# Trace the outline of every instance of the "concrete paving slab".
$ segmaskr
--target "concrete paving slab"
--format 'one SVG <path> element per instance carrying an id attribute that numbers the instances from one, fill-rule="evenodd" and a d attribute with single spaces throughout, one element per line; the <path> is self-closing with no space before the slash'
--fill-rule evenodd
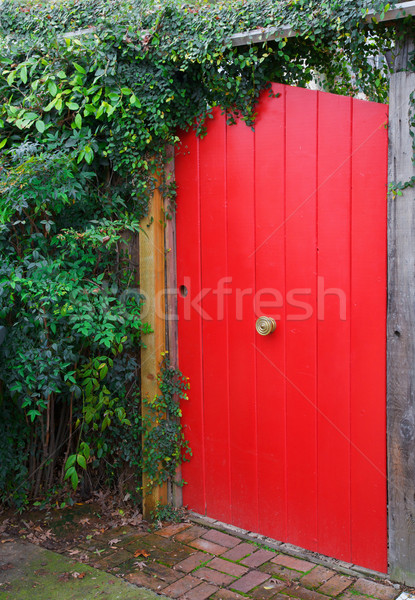
<path id="1" fill-rule="evenodd" d="M 70 558 L 23 541 L 14 541 L 0 544 L 0 600 L 92 600 L 96 598 L 103 600 L 160 600 L 160 596 L 149 590 L 137 587 L 112 575 L 75 561 Z"/>

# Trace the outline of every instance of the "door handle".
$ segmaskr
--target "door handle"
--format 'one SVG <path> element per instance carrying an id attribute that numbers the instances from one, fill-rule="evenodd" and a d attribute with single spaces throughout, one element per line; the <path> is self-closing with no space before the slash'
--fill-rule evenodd
<path id="1" fill-rule="evenodd" d="M 261 335 L 265 336 L 270 334 L 274 332 L 276 328 L 276 322 L 273 318 L 262 316 L 257 319 L 256 324 L 256 331 Z"/>

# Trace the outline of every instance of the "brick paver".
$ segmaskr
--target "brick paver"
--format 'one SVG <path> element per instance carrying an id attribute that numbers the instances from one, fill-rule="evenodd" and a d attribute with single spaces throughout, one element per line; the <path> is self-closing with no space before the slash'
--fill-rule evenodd
<path id="1" fill-rule="evenodd" d="M 179 578 L 183 576 L 183 574 L 157 562 L 152 562 L 148 564 L 143 568 L 144 572 L 152 576 L 162 580 L 166 582 L 166 584 L 171 584 Z"/>
<path id="2" fill-rule="evenodd" d="M 312 570 L 301 578 L 301 584 L 306 587 L 315 588 L 319 587 L 325 583 L 332 577 L 336 575 L 336 572 L 325 567 L 321 566 L 315 566 Z"/>
<path id="3" fill-rule="evenodd" d="M 266 549 L 260 549 L 248 557 L 240 561 L 243 565 L 253 568 L 255 568 L 261 565 L 275 557 L 275 552 L 264 550 Z"/>
<path id="4" fill-rule="evenodd" d="M 192 525 L 189 523 L 176 523 L 158 530 L 155 533 L 160 536 L 165 537 L 170 537 L 181 532 L 186 529 L 190 528 Z"/>
<path id="5" fill-rule="evenodd" d="M 163 550 L 165 552 L 181 552 L 186 551 L 190 554 L 191 550 L 186 548 L 184 545 L 177 542 L 172 539 L 164 537 L 154 534 L 150 534 L 146 536 L 141 538 L 135 542 L 131 542 L 126 546 L 126 550 L 127 549 L 136 545 L 139 544 L 141 548 L 149 547 L 155 549 Z"/>
<path id="6" fill-rule="evenodd" d="M 111 554 L 103 556 L 97 556 L 92 559 L 97 566 L 97 567 L 105 570 L 118 566 L 127 560 L 131 559 L 131 554 L 123 549 L 119 549 Z"/>
<path id="7" fill-rule="evenodd" d="M 252 544 L 246 543 L 240 543 L 240 544 L 229 550 L 221 556 L 232 561 L 238 561 L 250 554 L 254 553 L 256 551 L 257 547 Z"/>
<path id="8" fill-rule="evenodd" d="M 354 579 L 343 575 L 336 575 L 332 577 L 318 589 L 318 592 L 327 595 L 336 597 L 343 592 L 354 583 Z"/>
<path id="9" fill-rule="evenodd" d="M 188 573 L 199 567 L 203 563 L 209 561 L 213 556 L 209 554 L 202 552 L 197 552 L 195 553 L 179 563 L 175 565 L 175 569 Z"/>
<path id="10" fill-rule="evenodd" d="M 244 600 L 245 597 L 237 593 L 230 590 L 224 589 L 220 589 L 219 591 L 215 593 L 212 597 L 213 600 Z"/>
<path id="11" fill-rule="evenodd" d="M 283 554 L 280 554 L 274 558 L 273 558 L 271 562 L 284 566 L 288 568 L 293 569 L 304 572 L 310 571 L 315 565 L 314 563 Z"/>
<path id="12" fill-rule="evenodd" d="M 231 584 L 232 589 L 245 593 L 265 582 L 267 579 L 271 579 L 269 575 L 260 571 L 253 570 L 249 572 L 243 576 L 234 583 Z"/>
<path id="13" fill-rule="evenodd" d="M 200 584 L 200 580 L 195 578 L 190 575 L 186 575 L 169 586 L 163 590 L 163 594 L 164 594 L 173 598 L 178 598 L 184 595 L 188 592 L 193 588 Z"/>
<path id="14" fill-rule="evenodd" d="M 280 582 L 276 583 L 272 580 L 269 580 L 250 591 L 250 596 L 255 600 L 267 600 L 271 598 L 275 599 L 278 592 L 285 588 L 286 584 L 285 582 Z M 282 596 L 280 600 L 287 600 L 287 596 Z"/>
<path id="15" fill-rule="evenodd" d="M 288 596 L 302 600 L 329 600 L 328 596 L 319 593 L 300 586 L 288 587 L 280 593 L 289 595 Z"/>
<path id="16" fill-rule="evenodd" d="M 211 583 L 218 585 L 227 585 L 233 581 L 235 581 L 235 577 L 218 571 L 214 569 L 206 568 L 208 567 L 203 567 L 198 569 L 191 574 L 194 576 L 203 579 Z"/>
<path id="17" fill-rule="evenodd" d="M 189 556 L 195 553 L 195 550 L 185 545 L 175 542 L 171 539 L 162 537 L 155 535 L 147 535 L 146 537 L 130 542 L 125 545 L 125 549 L 133 554 L 137 551 L 143 551 L 144 553 L 148 553 L 151 559 L 160 561 L 162 563 L 172 566 L 183 561 Z"/>
<path id="18" fill-rule="evenodd" d="M 401 592 L 390 586 L 385 585 L 371 581 L 366 579 L 361 578 L 356 581 L 357 582 L 353 585 L 352 590 L 377 598 L 379 600 L 392 600 L 397 597 Z"/>
<path id="19" fill-rule="evenodd" d="M 103 533 L 99 533 L 95 538 L 95 541 L 104 542 L 102 541 L 108 542 L 115 539 L 120 539 L 120 542 L 123 542 L 130 538 L 143 536 L 148 534 L 145 532 L 137 532 L 136 528 L 128 526 L 121 526 L 119 527 L 111 528 L 107 530 Z"/>
<path id="20" fill-rule="evenodd" d="M 203 538 L 212 542 L 228 548 L 232 548 L 239 544 L 240 540 L 235 537 L 221 532 L 216 530 L 211 529 L 209 532 L 202 536 Z"/>
<path id="21" fill-rule="evenodd" d="M 193 526 L 179 533 L 174 536 L 175 541 L 182 543 L 187 543 L 201 536 L 206 533 L 207 533 L 208 529 L 197 525 L 193 525 Z"/>
<path id="22" fill-rule="evenodd" d="M 349 587 L 349 589 L 344 592 L 339 598 L 342 600 L 368 600 L 368 596 L 363 595 L 356 592 L 355 591 L 351 592 Z"/>
<path id="23" fill-rule="evenodd" d="M 283 580 L 287 582 L 298 582 L 303 574 L 302 572 L 293 570 L 271 562 L 268 562 L 258 567 L 258 570 L 268 573 L 277 578 Z"/>
<path id="24" fill-rule="evenodd" d="M 248 568 L 244 567 L 244 566 L 227 561 L 220 558 L 215 558 L 206 565 L 210 568 L 215 569 L 221 572 L 238 577 L 242 576 L 248 572 Z"/>
<path id="25" fill-rule="evenodd" d="M 214 593 L 220 589 L 217 586 L 206 583 L 202 583 L 185 594 L 183 597 L 184 600 L 205 600 L 209 597 Z"/>
<path id="26" fill-rule="evenodd" d="M 220 555 L 226 552 L 227 548 L 205 539 L 201 538 L 198 538 L 188 543 L 189 545 L 196 549 L 216 555 Z"/>
<path id="27" fill-rule="evenodd" d="M 129 582 L 134 584 L 138 586 L 147 588 L 157 592 L 162 590 L 167 587 L 167 583 L 160 580 L 143 572 L 138 572 L 134 573 L 131 573 L 126 576 L 126 578 Z"/>

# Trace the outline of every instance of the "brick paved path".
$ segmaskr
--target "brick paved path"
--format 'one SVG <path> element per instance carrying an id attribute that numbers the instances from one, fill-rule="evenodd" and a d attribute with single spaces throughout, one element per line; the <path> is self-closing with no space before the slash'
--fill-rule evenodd
<path id="1" fill-rule="evenodd" d="M 94 566 L 112 572 L 134 584 L 148 588 L 174 599 L 193 600 L 242 600 L 247 597 L 256 600 L 289 600 L 293 598 L 301 600 L 370 600 L 394 600 L 401 592 L 397 588 L 367 579 L 345 575 L 320 565 L 282 553 L 216 530 L 189 523 L 181 523 L 165 527 L 153 533 L 137 533 L 133 528 L 125 527 L 108 532 L 83 544 L 82 551 Z"/>

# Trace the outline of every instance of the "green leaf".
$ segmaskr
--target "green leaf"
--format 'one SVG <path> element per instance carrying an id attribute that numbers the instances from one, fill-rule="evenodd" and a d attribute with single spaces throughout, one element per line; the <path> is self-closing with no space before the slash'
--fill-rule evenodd
<path id="1" fill-rule="evenodd" d="M 80 129 L 82 126 L 82 116 L 78 113 L 75 118 L 75 125 Z"/>
<path id="2" fill-rule="evenodd" d="M 86 74 L 86 70 L 83 67 L 76 63 L 72 63 L 76 70 L 81 73 L 84 74 Z"/>
<path id="3" fill-rule="evenodd" d="M 43 133 L 45 130 L 45 123 L 41 120 L 37 120 L 35 124 L 37 130 L 41 133 Z"/>
<path id="4" fill-rule="evenodd" d="M 108 366 L 106 364 L 102 364 L 100 367 L 100 378 L 101 380 L 105 378 L 105 377 L 108 372 Z"/>
<path id="5" fill-rule="evenodd" d="M 103 113 L 105 109 L 105 105 L 103 102 L 96 113 L 96 118 L 98 119 Z"/>
<path id="6" fill-rule="evenodd" d="M 65 480 L 72 476 L 76 471 L 75 467 L 74 466 L 70 466 L 66 471 L 64 479 Z"/>
<path id="7" fill-rule="evenodd" d="M 86 146 L 84 150 L 84 156 L 87 163 L 90 164 L 92 163 L 94 157 L 94 153 L 91 148 L 90 146 Z"/>
<path id="8" fill-rule="evenodd" d="M 16 73 L 17 72 L 13 71 L 8 75 L 7 80 L 8 85 L 12 85 L 15 79 Z"/>
<path id="9" fill-rule="evenodd" d="M 75 472 L 71 475 L 71 481 L 74 492 L 77 489 L 79 481 L 78 475 L 75 470 Z"/>
<path id="10" fill-rule="evenodd" d="M 41 415 L 41 414 L 38 410 L 32 409 L 27 412 L 27 414 L 30 418 L 33 423 L 36 417 Z"/>
<path id="11" fill-rule="evenodd" d="M 49 112 L 55 105 L 57 101 L 57 98 L 54 98 L 44 109 L 45 112 Z"/>
<path id="12" fill-rule="evenodd" d="M 0 149 L 4 147 L 6 144 L 8 140 L 8 138 L 4 138 L 4 139 L 0 141 Z"/>
<path id="13" fill-rule="evenodd" d="M 65 466 L 65 470 L 67 470 L 75 464 L 76 460 L 76 455 L 70 455 L 67 460 Z"/>
<path id="14" fill-rule="evenodd" d="M 58 89 L 55 83 L 56 82 L 50 81 L 48 83 L 48 89 L 50 93 L 53 97 L 58 93 Z"/>
<path id="15" fill-rule="evenodd" d="M 85 394 L 87 398 L 91 396 L 92 394 L 93 388 L 93 384 L 91 380 L 89 380 L 86 386 L 85 390 Z"/>
<path id="16" fill-rule="evenodd" d="M 76 459 L 79 466 L 81 466 L 81 468 L 86 469 L 86 460 L 84 456 L 80 454 L 77 454 Z"/>
<path id="17" fill-rule="evenodd" d="M 73 102 L 66 102 L 66 106 L 71 110 L 77 110 L 79 109 L 79 105 L 77 103 Z"/>
<path id="18" fill-rule="evenodd" d="M 20 72 L 20 77 L 23 83 L 26 84 L 27 82 L 27 67 L 25 66 L 23 66 Z"/>

